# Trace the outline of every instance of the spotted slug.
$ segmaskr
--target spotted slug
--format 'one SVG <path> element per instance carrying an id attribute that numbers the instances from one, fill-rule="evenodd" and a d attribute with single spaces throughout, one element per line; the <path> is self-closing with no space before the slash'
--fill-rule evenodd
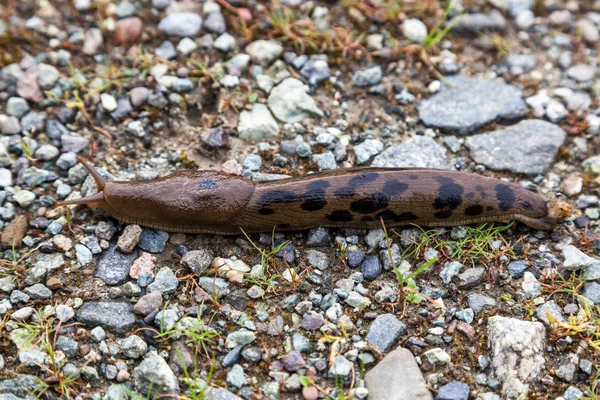
<path id="1" fill-rule="evenodd" d="M 558 218 L 550 212 L 546 201 L 540 196 L 518 185 L 474 174 L 443 170 L 370 168 L 342 169 L 263 183 L 258 183 L 220 172 L 183 170 L 152 181 L 107 181 L 82 159 L 78 159 L 94 178 L 99 193 L 84 198 L 61 201 L 58 205 L 86 204 L 103 208 L 115 218 L 124 222 L 172 232 L 221 234 L 226 235 L 247 232 L 269 232 L 273 230 L 303 230 L 319 226 L 334 227 L 376 228 L 381 226 L 381 218 L 387 227 L 393 227 L 414 224 L 425 227 L 462 225 L 484 222 L 517 220 L 535 229 L 548 230 L 553 229 Z"/>

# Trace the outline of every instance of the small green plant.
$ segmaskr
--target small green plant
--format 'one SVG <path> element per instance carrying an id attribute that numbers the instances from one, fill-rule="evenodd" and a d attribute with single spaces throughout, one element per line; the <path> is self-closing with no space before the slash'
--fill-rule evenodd
<path id="1" fill-rule="evenodd" d="M 186 395 L 183 399 L 196 400 L 205 400 L 205 393 L 209 386 L 213 376 L 216 363 L 214 356 L 211 361 L 209 370 L 205 380 L 201 378 L 196 359 L 194 361 L 194 370 L 190 373 L 179 351 L 177 353 L 183 373 L 182 381 L 187 387 Z"/>
<path id="2" fill-rule="evenodd" d="M 463 14 L 457 17 L 443 28 L 441 27 L 446 21 L 449 15 L 451 8 L 452 2 L 448 0 L 448 5 L 444 13 L 440 19 L 434 27 L 429 33 L 424 43 L 424 47 L 428 49 L 432 47 L 438 43 L 445 37 L 447 33 L 451 30 L 463 19 L 465 15 Z"/>
<path id="3" fill-rule="evenodd" d="M 271 243 L 272 251 L 267 251 L 253 242 L 246 232 L 242 230 L 243 235 L 253 248 L 257 250 L 261 257 L 260 265 L 262 270 L 260 275 L 245 274 L 245 279 L 252 283 L 257 285 L 267 292 L 269 289 L 273 290 L 279 286 L 278 281 L 283 277 L 278 272 L 274 273 L 270 272 L 269 268 L 272 258 L 284 248 L 290 241 L 285 241 L 276 246 L 275 245 L 274 231 L 273 230 Z"/>

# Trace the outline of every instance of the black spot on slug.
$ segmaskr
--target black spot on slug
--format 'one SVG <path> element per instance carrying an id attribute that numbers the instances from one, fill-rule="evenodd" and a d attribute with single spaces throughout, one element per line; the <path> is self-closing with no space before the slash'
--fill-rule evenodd
<path id="1" fill-rule="evenodd" d="M 375 172 L 364 172 L 354 177 L 349 180 L 349 185 L 352 186 L 360 186 L 374 181 L 379 177 L 379 173 Z"/>
<path id="2" fill-rule="evenodd" d="M 446 210 L 439 211 L 434 213 L 434 217 L 440 219 L 445 219 L 449 218 L 452 214 L 453 211 L 449 209 L 444 209 Z"/>
<path id="3" fill-rule="evenodd" d="M 414 214 L 411 212 L 404 212 L 399 214 L 398 214 L 395 219 L 397 221 L 413 221 L 418 219 L 418 217 Z"/>
<path id="4" fill-rule="evenodd" d="M 273 209 L 265 207 L 262 208 L 258 210 L 258 212 L 261 215 L 271 215 L 275 213 L 275 211 Z"/>
<path id="5" fill-rule="evenodd" d="M 298 195 L 294 192 L 281 190 L 273 190 L 262 195 L 258 201 L 258 205 L 267 205 L 279 203 L 290 203 L 298 201 L 299 199 Z"/>
<path id="6" fill-rule="evenodd" d="M 363 216 L 361 219 L 361 221 L 366 222 L 372 222 L 378 220 L 373 216 Z"/>
<path id="7" fill-rule="evenodd" d="M 353 211 L 362 214 L 368 214 L 384 209 L 388 206 L 390 200 L 389 196 L 384 193 L 377 192 L 367 197 L 356 200 L 351 203 L 350 208 Z"/>
<path id="8" fill-rule="evenodd" d="M 468 192 L 465 196 L 466 199 L 471 200 L 475 198 L 475 193 L 473 192 Z"/>
<path id="9" fill-rule="evenodd" d="M 324 192 L 322 197 L 320 196 L 318 197 L 305 200 L 300 206 L 303 210 L 308 211 L 317 211 L 322 209 L 326 206 L 327 202 L 324 197 Z"/>
<path id="10" fill-rule="evenodd" d="M 325 180 L 315 180 L 317 181 L 310 182 L 307 186 L 307 192 L 304 196 L 305 200 L 300 206 L 303 210 L 308 211 L 316 211 L 324 208 L 327 203 L 326 197 L 326 193 L 325 189 L 329 187 L 330 183 Z"/>
<path id="11" fill-rule="evenodd" d="M 328 215 L 327 214 L 326 219 L 333 222 L 349 222 L 353 220 L 353 216 L 352 215 L 349 211 L 345 210 L 335 210 Z"/>
<path id="12" fill-rule="evenodd" d="M 471 205 L 465 209 L 465 215 L 472 216 L 474 216 L 479 215 L 483 213 L 483 207 L 480 205 Z"/>
<path id="13" fill-rule="evenodd" d="M 210 179 L 199 179 L 198 184 L 198 188 L 202 190 L 214 190 L 219 188 L 219 184 L 217 183 L 215 179 L 212 179 L 208 178 Z"/>
<path id="14" fill-rule="evenodd" d="M 335 190 L 334 193 L 335 196 L 341 198 L 348 198 L 352 197 L 356 195 L 356 192 L 354 188 L 350 187 L 342 187 Z"/>
<path id="15" fill-rule="evenodd" d="M 438 195 L 433 204 L 434 208 L 440 210 L 453 210 L 459 206 L 463 202 L 462 195 L 464 191 L 464 187 L 454 182 L 452 179 L 444 177 L 438 177 L 438 180 L 441 184 L 438 190 Z"/>
<path id="16" fill-rule="evenodd" d="M 521 201 L 520 204 L 523 209 L 529 211 L 533 210 L 533 207 L 530 202 L 526 201 Z"/>
<path id="17" fill-rule="evenodd" d="M 384 193 L 390 196 L 396 196 L 401 194 L 407 190 L 408 188 L 408 184 L 399 181 L 395 179 L 390 179 L 385 182 L 385 183 L 382 189 Z"/>
<path id="18" fill-rule="evenodd" d="M 308 191 L 321 190 L 328 189 L 326 188 L 330 187 L 330 182 L 326 180 L 322 179 L 323 180 L 318 180 L 310 182 L 307 186 Z"/>
<path id="19" fill-rule="evenodd" d="M 507 211 L 513 208 L 516 198 L 515 194 L 513 190 L 509 185 L 503 184 L 497 184 L 495 188 L 496 192 L 496 196 L 499 206 L 500 210 Z"/>
<path id="20" fill-rule="evenodd" d="M 277 228 L 285 230 L 285 229 L 289 229 L 291 228 L 291 224 L 287 224 L 287 223 L 285 224 L 281 224 L 277 226 Z"/>
<path id="21" fill-rule="evenodd" d="M 405 212 L 397 214 L 392 211 L 388 209 L 377 214 L 377 219 L 382 218 L 386 221 L 404 222 L 413 221 L 419 218 L 416 215 L 410 212 Z"/>

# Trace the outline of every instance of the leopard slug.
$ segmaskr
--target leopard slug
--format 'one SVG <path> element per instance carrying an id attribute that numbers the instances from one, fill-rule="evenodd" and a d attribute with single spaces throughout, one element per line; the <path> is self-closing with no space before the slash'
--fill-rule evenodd
<path id="1" fill-rule="evenodd" d="M 84 198 L 61 201 L 58 205 L 86 204 L 103 208 L 112 216 L 124 222 L 172 232 L 221 234 L 226 235 L 247 232 L 269 232 L 273 230 L 303 230 L 319 226 L 334 227 L 379 228 L 382 219 L 387 227 L 415 224 L 423 227 L 461 225 L 484 222 L 517 220 L 535 229 L 546 230 L 554 229 L 557 219 L 542 197 L 516 184 L 468 173 L 443 170 L 370 168 L 342 169 L 263 183 L 256 183 L 240 177 L 214 171 L 182 170 L 152 181 L 107 181 L 80 157 L 80 161 L 94 179 L 99 193 Z"/>

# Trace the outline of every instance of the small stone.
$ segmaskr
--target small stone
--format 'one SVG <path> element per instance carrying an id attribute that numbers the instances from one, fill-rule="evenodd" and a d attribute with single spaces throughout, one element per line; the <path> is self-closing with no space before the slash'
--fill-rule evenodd
<path id="1" fill-rule="evenodd" d="M 32 298 L 30 299 L 48 299 L 52 297 L 52 291 L 49 289 L 44 285 L 40 283 L 33 285 L 24 289 L 24 292 Z"/>
<path id="2" fill-rule="evenodd" d="M 440 273 L 440 277 L 445 284 L 449 284 L 454 276 L 457 276 L 460 272 L 463 266 L 460 262 L 453 261 L 446 263 L 446 264 Z"/>
<path id="3" fill-rule="evenodd" d="M 236 43 L 235 39 L 232 35 L 227 32 L 224 32 L 215 40 L 213 45 L 215 49 L 225 53 L 233 51 L 235 48 Z"/>
<path id="4" fill-rule="evenodd" d="M 163 267 L 157 272 L 153 283 L 148 286 L 149 292 L 159 292 L 163 294 L 170 294 L 174 292 L 178 285 L 179 281 L 175 275 L 169 267 Z"/>
<path id="5" fill-rule="evenodd" d="M 600 304 L 600 285 L 596 282 L 585 283 L 582 295 L 589 300 L 595 304 Z"/>
<path id="6" fill-rule="evenodd" d="M 437 400 L 468 400 L 469 398 L 470 390 L 469 385 L 458 381 L 454 381 L 442 386 L 438 390 L 437 396 Z"/>
<path id="7" fill-rule="evenodd" d="M 238 132 L 241 138 L 247 141 L 259 141 L 279 134 L 279 126 L 267 107 L 262 104 L 254 104 L 251 111 L 241 111 L 238 127 Z"/>
<path id="8" fill-rule="evenodd" d="M 169 14 L 160 21 L 158 25 L 159 30 L 168 35 L 183 37 L 192 37 L 197 35 L 202 26 L 202 19 L 198 14 L 186 12 L 178 12 Z"/>
<path id="9" fill-rule="evenodd" d="M 393 146 L 388 148 L 375 157 L 371 165 L 373 167 L 399 168 L 421 168 L 446 169 L 451 169 L 445 148 L 439 144 L 432 138 L 421 136 L 416 136 L 397 146 Z"/>
<path id="10" fill-rule="evenodd" d="M 142 232 L 142 228 L 138 225 L 127 225 L 123 231 L 117 242 L 117 248 L 124 253 L 128 254 L 132 252 L 135 248 L 139 242 Z"/>
<path id="11" fill-rule="evenodd" d="M 278 85 L 272 89 L 268 99 L 268 106 L 275 117 L 281 121 L 289 123 L 300 122 L 305 118 L 311 116 L 316 116 L 320 117 L 324 116 L 323 112 L 317 107 L 315 101 L 308 93 L 309 88 L 299 80 L 291 78 L 286 78 Z"/>
<path id="12" fill-rule="evenodd" d="M 123 353 L 127 358 L 137 359 L 143 356 L 147 351 L 148 347 L 145 341 L 140 337 L 136 335 L 131 335 L 119 341 L 120 346 Z"/>
<path id="13" fill-rule="evenodd" d="M 138 302 L 134 305 L 133 310 L 136 314 L 144 316 L 144 317 L 152 313 L 161 309 L 163 305 L 162 294 L 159 292 L 151 292 L 141 297 Z"/>
<path id="14" fill-rule="evenodd" d="M 568 245 L 563 248 L 562 252 L 565 260 L 563 264 L 564 268 L 570 271 L 576 271 L 589 266 L 594 262 L 594 259 L 588 256 L 572 245 Z"/>
<path id="15" fill-rule="evenodd" d="M 361 271 L 363 275 L 366 280 L 375 280 L 382 272 L 382 265 L 377 256 L 367 256 L 361 266 Z"/>
<path id="16" fill-rule="evenodd" d="M 371 324 L 365 340 L 375 347 L 380 353 L 385 353 L 391 350 L 395 345 L 400 337 L 406 333 L 407 329 L 406 325 L 399 320 L 394 314 L 382 314 L 375 319 Z"/>
<path id="17" fill-rule="evenodd" d="M 345 300 L 346 304 L 352 307 L 357 311 L 365 309 L 371 305 L 371 301 L 366 297 L 362 295 L 355 291 L 351 291 Z"/>
<path id="18" fill-rule="evenodd" d="M 102 106 L 106 111 L 111 112 L 117 109 L 118 105 L 116 100 L 112 95 L 105 93 L 100 94 L 100 98 Z"/>
<path id="19" fill-rule="evenodd" d="M 329 376 L 333 377 L 337 376 L 341 377 L 345 377 L 349 376 L 355 365 L 345 357 L 341 355 L 337 355 L 334 360 L 329 370 Z"/>
<path id="20" fill-rule="evenodd" d="M 404 20 L 402 27 L 402 32 L 404 36 L 414 43 L 420 43 L 424 42 L 428 35 L 427 28 L 425 24 L 418 19 L 414 18 Z"/>
<path id="21" fill-rule="evenodd" d="M 30 108 L 26 100 L 20 97 L 10 97 L 6 103 L 5 110 L 8 115 L 20 118 L 28 112 Z"/>
<path id="22" fill-rule="evenodd" d="M 191 250 L 186 253 L 182 258 L 181 262 L 196 275 L 202 275 L 206 269 L 210 266 L 214 258 L 214 253 L 210 250 Z"/>
<path id="23" fill-rule="evenodd" d="M 167 232 L 149 229 L 143 229 L 140 237 L 139 246 L 141 250 L 151 253 L 160 253 L 164 252 L 167 241 L 169 236 Z"/>
<path id="24" fill-rule="evenodd" d="M 427 351 L 423 354 L 430 363 L 434 365 L 443 365 L 447 364 L 452 360 L 449 354 L 440 348 L 434 348 Z"/>
<path id="25" fill-rule="evenodd" d="M 111 246 L 100 258 L 97 263 L 94 276 L 99 278 L 109 285 L 116 285 L 123 284 L 127 279 L 131 267 L 137 256 L 137 251 L 130 254 L 122 254 L 115 246 Z"/>
<path id="26" fill-rule="evenodd" d="M 353 76 L 352 85 L 356 87 L 366 87 L 374 85 L 380 82 L 383 76 L 383 72 L 379 64 L 362 71 L 356 71 Z"/>
<path id="27" fill-rule="evenodd" d="M 255 40 L 245 47 L 245 52 L 251 56 L 253 61 L 258 64 L 265 66 L 269 65 L 278 58 L 280 57 L 283 52 L 283 46 L 278 41 L 272 40 Z"/>
<path id="28" fill-rule="evenodd" d="M 235 364 L 227 374 L 226 380 L 228 384 L 234 387 L 239 388 L 247 384 L 247 380 L 244 374 L 243 368 L 239 364 Z"/>
<path id="29" fill-rule="evenodd" d="M 486 270 L 482 267 L 477 267 L 475 268 L 470 268 L 465 271 L 459 275 L 459 280 L 458 287 L 463 290 L 471 289 L 479 285 L 485 281 L 485 276 Z"/>
<path id="30" fill-rule="evenodd" d="M 596 73 L 596 68 L 590 65 L 584 64 L 579 64 L 571 67 L 567 70 L 567 76 L 579 82 L 585 82 L 589 81 L 593 79 Z"/>
<path id="31" fill-rule="evenodd" d="M 177 379 L 175 375 L 165 360 L 154 352 L 151 352 L 134 370 L 134 383 L 136 390 L 150 398 L 157 397 L 161 394 L 171 396 L 178 394 L 180 389 Z"/>
<path id="32" fill-rule="evenodd" d="M 156 257 L 149 253 L 142 252 L 141 256 L 134 261 L 129 271 L 129 276 L 134 279 L 138 279 L 144 274 L 149 274 L 154 276 L 154 270 L 156 267 L 155 263 Z"/>
<path id="33" fill-rule="evenodd" d="M 384 145 L 381 141 L 374 139 L 367 139 L 362 143 L 354 147 L 354 152 L 356 157 L 356 161 L 359 165 L 365 163 L 378 154 L 384 150 Z"/>

